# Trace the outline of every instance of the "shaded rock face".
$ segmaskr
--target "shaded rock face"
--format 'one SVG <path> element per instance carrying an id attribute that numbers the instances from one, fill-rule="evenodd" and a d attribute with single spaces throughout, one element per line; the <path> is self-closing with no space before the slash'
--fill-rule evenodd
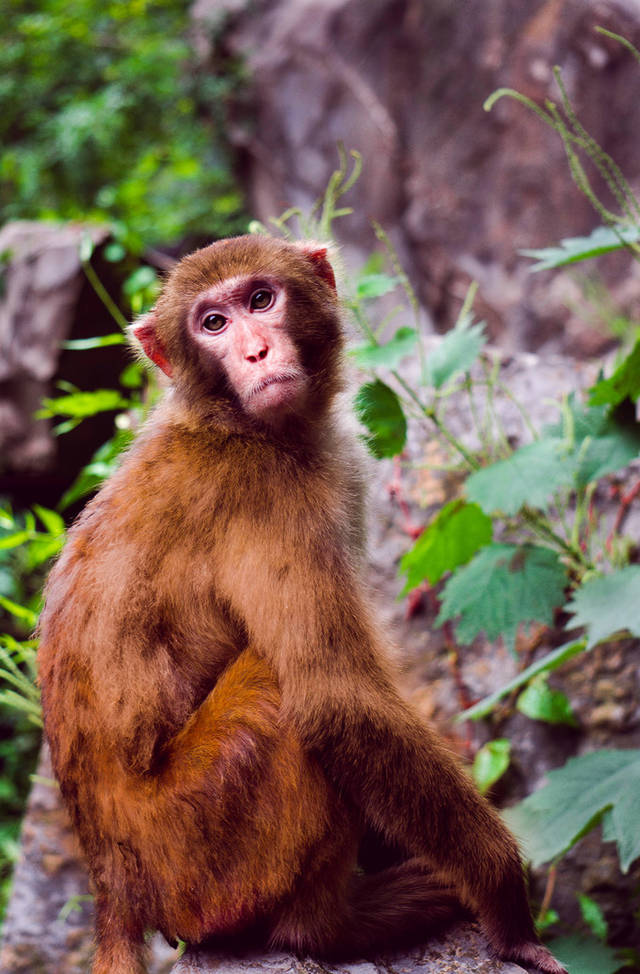
<path id="1" fill-rule="evenodd" d="M 35 418 L 44 397 L 56 396 L 55 381 L 64 379 L 84 390 L 117 385 L 118 376 L 129 359 L 122 346 L 79 352 L 63 350 L 62 343 L 68 338 L 86 338 L 115 331 L 117 327 L 84 274 L 80 254 L 81 241 L 88 235 L 96 246 L 95 262 L 101 280 L 110 287 L 109 265 L 100 259 L 99 249 L 108 237 L 107 229 L 77 224 L 62 225 L 33 221 L 15 221 L 0 228 L 0 494 L 11 497 L 19 508 L 37 502 L 53 507 L 98 446 L 110 436 L 114 414 L 102 414 L 90 418 L 66 436 L 54 437 L 50 420 Z"/>
<path id="2" fill-rule="evenodd" d="M 335 226 L 346 253 L 362 258 L 374 248 L 370 220 L 379 220 L 392 237 L 437 330 L 450 326 L 471 278 L 481 282 L 477 310 L 487 317 L 492 337 L 506 350 L 544 348 L 588 354 L 601 349 L 604 337 L 574 313 L 575 289 L 565 275 L 551 288 L 549 274 L 529 275 L 530 262 L 518 256 L 518 249 L 551 245 L 562 238 L 587 233 L 601 221 L 571 181 L 561 140 L 525 107 L 505 100 L 486 115 L 483 100 L 499 86 L 514 87 L 539 103 L 560 97 L 551 69 L 559 63 L 568 91 L 586 128 L 616 159 L 632 182 L 639 175 L 640 68 L 621 45 L 594 32 L 598 24 L 639 42 L 640 5 L 633 0 L 473 0 L 455 4 L 445 0 L 227 0 L 196 0 L 192 10 L 204 38 L 207 25 L 218 25 L 217 41 L 209 50 L 213 71 L 220 44 L 247 60 L 250 78 L 249 110 L 239 111 L 229 134 L 236 143 L 253 215 L 266 220 L 294 204 L 306 208 L 322 193 L 337 162 L 336 142 L 363 153 L 364 174 L 348 199 L 355 213 Z M 623 257 L 604 265 L 606 279 L 620 285 L 620 302 L 632 313 L 640 301 L 640 276 Z M 227 29 L 219 34 L 222 8 L 227 9 Z"/>

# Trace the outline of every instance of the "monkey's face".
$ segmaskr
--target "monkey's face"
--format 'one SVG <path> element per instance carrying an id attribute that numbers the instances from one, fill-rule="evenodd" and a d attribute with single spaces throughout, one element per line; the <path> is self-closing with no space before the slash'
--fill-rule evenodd
<path id="1" fill-rule="evenodd" d="M 248 236 L 219 241 L 182 259 L 168 278 L 155 309 L 135 324 L 132 330 L 147 356 L 169 377 L 184 399 L 199 415 L 212 416 L 211 409 L 242 426 L 243 419 L 280 427 L 288 417 L 321 417 L 342 384 L 340 361 L 342 334 L 334 274 L 323 247 Z"/>
<path id="2" fill-rule="evenodd" d="M 188 330 L 199 351 L 199 356 L 207 372 L 214 375 L 221 367 L 244 412 L 269 421 L 276 421 L 284 414 L 304 409 L 308 391 L 307 375 L 300 362 L 298 350 L 287 330 L 287 289 L 279 280 L 249 275 L 229 278 L 202 293 L 191 308 L 188 317 Z"/>

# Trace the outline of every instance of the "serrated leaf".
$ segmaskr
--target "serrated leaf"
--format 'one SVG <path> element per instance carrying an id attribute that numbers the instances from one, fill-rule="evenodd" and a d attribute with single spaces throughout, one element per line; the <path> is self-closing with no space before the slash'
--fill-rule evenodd
<path id="1" fill-rule="evenodd" d="M 614 974 L 622 967 L 624 962 L 618 956 L 614 949 L 592 937 L 583 937 L 577 934 L 552 939 L 547 945 L 552 953 L 566 968 L 570 974 Z"/>
<path id="2" fill-rule="evenodd" d="M 562 724 L 576 727 L 578 725 L 567 696 L 563 692 L 553 690 L 548 686 L 546 674 L 541 674 L 532 680 L 529 685 L 518 698 L 517 709 L 530 718 L 552 724 Z"/>
<path id="3" fill-rule="evenodd" d="M 476 753 L 472 767 L 472 773 L 475 783 L 482 794 L 486 793 L 495 782 L 499 780 L 509 767 L 511 751 L 511 740 L 504 738 L 489 741 Z"/>
<path id="4" fill-rule="evenodd" d="M 640 227 L 621 227 L 615 230 L 611 228 L 602 226 L 597 228 L 587 237 L 568 238 L 561 241 L 559 245 L 542 249 L 530 249 L 518 251 L 524 256 L 531 257 L 539 261 L 531 268 L 532 272 L 555 268 L 592 258 L 624 248 L 626 243 L 632 243 L 640 240 Z"/>
<path id="5" fill-rule="evenodd" d="M 574 614 L 572 625 L 586 627 L 588 648 L 622 630 L 627 630 L 634 636 L 640 636 L 640 565 L 629 565 L 609 575 L 592 578 L 579 587 L 565 607 L 566 611 Z"/>
<path id="6" fill-rule="evenodd" d="M 561 768 L 548 773 L 548 784 L 503 814 L 506 821 L 522 842 L 526 854 L 535 866 L 554 859 L 565 852 L 607 814 L 607 839 L 617 841 L 622 871 L 626 872 L 631 864 L 640 854 L 640 831 L 637 827 L 637 809 L 640 802 L 640 749 L 623 750 L 605 749 L 571 759 Z"/>
<path id="7" fill-rule="evenodd" d="M 620 364 L 609 378 L 601 379 L 590 390 L 590 396 L 589 403 L 594 406 L 601 405 L 615 406 L 621 403 L 624 399 L 629 398 L 635 401 L 640 395 L 640 340 L 639 338 L 630 353 Z"/>
<path id="8" fill-rule="evenodd" d="M 554 609 L 562 605 L 567 578 L 565 569 L 554 552 L 546 548 L 530 545 L 521 546 L 501 544 L 490 544 L 479 551 L 470 563 L 460 568 L 445 584 L 441 598 L 441 609 L 436 621 L 437 625 L 460 616 L 455 635 L 461 643 L 470 643 L 482 630 L 490 640 L 502 635 L 506 643 L 512 650 L 518 626 L 522 623 L 535 621 L 545 624 L 552 623 Z"/>
<path id="9" fill-rule="evenodd" d="M 417 330 L 407 327 L 400 327 L 392 338 L 387 344 L 364 344 L 353 349 L 349 352 L 359 367 L 365 369 L 373 369 L 383 367 L 390 369 L 395 368 L 401 360 L 413 352 L 417 342 Z"/>
<path id="10" fill-rule="evenodd" d="M 500 512 L 507 515 L 513 515 L 525 504 L 545 511 L 556 489 L 572 487 L 575 470 L 575 459 L 568 453 L 565 441 L 550 436 L 519 448 L 508 458 L 474 472 L 467 480 L 465 489 L 468 499 L 476 503 L 487 513 Z"/>
<path id="11" fill-rule="evenodd" d="M 400 571 L 406 573 L 407 581 L 402 594 L 406 594 L 426 579 L 434 586 L 445 573 L 467 563 L 475 553 L 492 540 L 492 520 L 475 504 L 468 504 L 458 498 L 444 506 L 400 562 Z"/>
<path id="12" fill-rule="evenodd" d="M 485 716 L 490 712 L 498 701 L 540 673 L 553 671 L 567 661 L 585 650 L 586 644 L 584 640 L 578 640 L 559 647 L 533 663 L 505 685 L 456 717 L 456 721 L 465 720 L 475 720 Z"/>
<path id="13" fill-rule="evenodd" d="M 484 323 L 472 324 L 469 316 L 462 318 L 451 331 L 446 334 L 440 343 L 431 351 L 426 364 L 426 381 L 438 390 L 457 374 L 467 372 L 476 360 L 487 340 L 484 331 Z"/>
<path id="14" fill-rule="evenodd" d="M 392 276 L 382 273 L 363 274 L 358 280 L 356 287 L 356 296 L 358 300 L 374 299 L 382 296 L 394 290 L 400 282 L 400 278 L 396 276 Z"/>
<path id="15" fill-rule="evenodd" d="M 608 925 L 602 910 L 598 904 L 590 897 L 582 893 L 578 893 L 577 897 L 583 919 L 597 938 L 602 941 L 606 941 L 608 934 Z"/>
<path id="16" fill-rule="evenodd" d="M 389 386 L 379 380 L 362 385 L 357 395 L 354 404 L 359 419 L 369 431 L 366 442 L 369 449 L 376 458 L 393 457 L 401 452 L 406 442 L 407 425 L 403 410 L 397 395 Z"/>

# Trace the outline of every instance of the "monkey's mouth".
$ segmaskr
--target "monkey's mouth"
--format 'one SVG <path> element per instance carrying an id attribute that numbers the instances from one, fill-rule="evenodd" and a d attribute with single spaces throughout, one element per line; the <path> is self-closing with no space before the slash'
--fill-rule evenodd
<path id="1" fill-rule="evenodd" d="M 257 382 L 250 388 L 247 398 L 247 404 L 253 411 L 286 407 L 294 404 L 301 390 L 301 382 L 303 375 L 300 370 L 292 368 L 265 376 Z"/>

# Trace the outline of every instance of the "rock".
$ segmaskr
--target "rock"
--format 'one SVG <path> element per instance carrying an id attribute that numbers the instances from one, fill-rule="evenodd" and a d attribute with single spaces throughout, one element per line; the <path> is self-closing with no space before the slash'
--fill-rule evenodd
<path id="1" fill-rule="evenodd" d="M 490 956 L 486 943 L 473 924 L 457 926 L 446 938 L 431 941 L 426 947 L 404 954 L 397 954 L 376 960 L 337 965 L 322 963 L 309 959 L 300 960 L 288 954 L 250 954 L 244 957 L 232 957 L 205 950 L 187 950 L 182 959 L 174 966 L 172 974 L 268 974 L 523 974 L 523 969 L 517 965 L 496 960 Z"/>
<path id="2" fill-rule="evenodd" d="M 639 42 L 640 8 L 630 0 L 469 0 L 463 4 L 401 0 L 197 0 L 192 6 L 203 52 L 213 24 L 215 40 L 208 47 L 210 69 L 215 73 L 217 48 L 247 61 L 249 90 L 234 111 L 229 129 L 249 195 L 251 213 L 265 221 L 295 204 L 306 211 L 323 192 L 337 163 L 336 143 L 362 153 L 363 174 L 345 201 L 355 212 L 334 226 L 352 266 L 364 260 L 375 244 L 369 221 L 378 220 L 390 235 L 437 330 L 451 327 L 471 279 L 481 283 L 476 306 L 495 339 L 508 351 L 542 348 L 586 355 L 600 352 L 610 339 L 605 324 L 589 324 L 598 310 L 583 299 L 572 274 L 528 274 L 531 261 L 518 256 L 519 249 L 550 246 L 563 238 L 585 234 L 602 221 L 571 181 L 561 140 L 529 110 L 505 98 L 487 115 L 482 103 L 497 87 L 513 87 L 543 106 L 546 99 L 560 100 L 552 68 L 560 64 L 567 90 L 587 130 L 615 158 L 633 185 L 640 175 L 640 103 L 635 96 L 639 79 L 637 63 L 620 44 L 593 31 L 598 24 Z M 618 255 L 599 264 L 599 273 L 615 286 L 614 304 L 633 314 L 640 300 L 640 267 Z M 608 192 L 595 178 L 594 187 L 608 200 Z"/>

